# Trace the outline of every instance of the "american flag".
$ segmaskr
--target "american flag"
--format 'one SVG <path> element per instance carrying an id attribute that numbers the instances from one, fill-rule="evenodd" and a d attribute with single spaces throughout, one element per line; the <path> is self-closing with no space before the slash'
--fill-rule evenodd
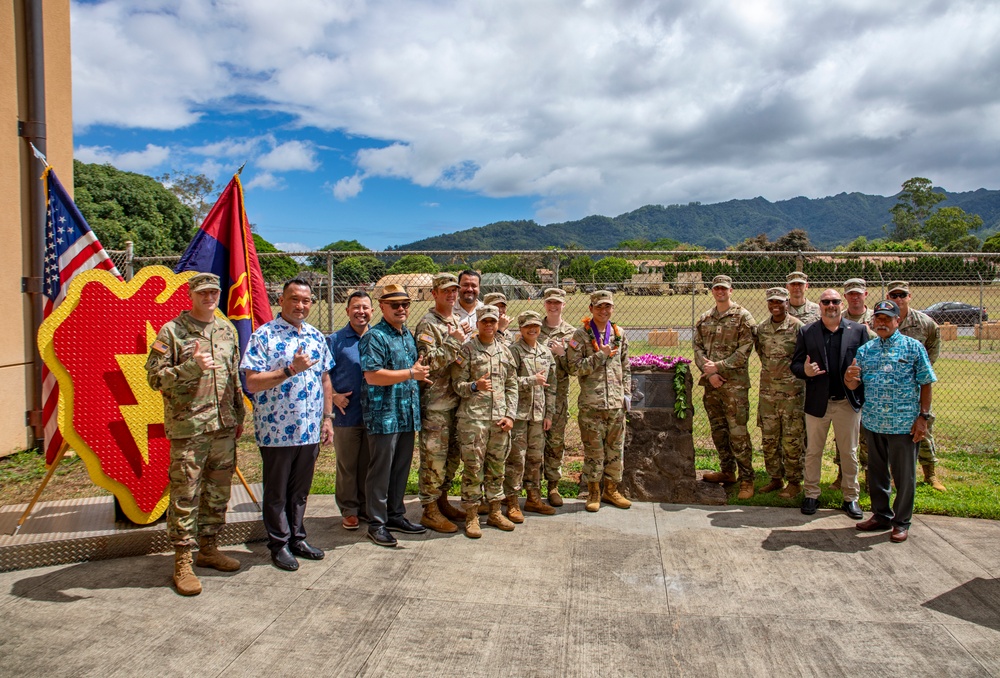
<path id="1" fill-rule="evenodd" d="M 47 168 L 43 178 L 46 182 L 47 200 L 46 241 L 44 268 L 44 292 L 46 299 L 44 304 L 43 317 L 47 318 L 64 299 L 71 280 L 81 272 L 91 269 L 103 269 L 122 280 L 122 277 L 51 168 Z M 58 382 L 44 364 L 42 370 L 42 397 L 45 455 L 47 465 L 52 463 L 62 443 L 62 437 L 58 427 Z"/>

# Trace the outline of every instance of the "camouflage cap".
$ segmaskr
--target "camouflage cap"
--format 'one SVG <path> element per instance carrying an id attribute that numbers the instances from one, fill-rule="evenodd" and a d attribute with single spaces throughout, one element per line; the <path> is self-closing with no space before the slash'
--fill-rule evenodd
<path id="1" fill-rule="evenodd" d="M 727 288 L 732 289 L 732 280 L 730 276 L 724 275 L 718 275 L 713 278 L 712 284 L 712 288 L 719 287 L 723 287 Z"/>
<path id="2" fill-rule="evenodd" d="M 552 287 L 544 290 L 543 297 L 544 301 L 557 300 L 565 303 L 566 292 L 560 288 Z"/>
<path id="3" fill-rule="evenodd" d="M 867 289 L 866 281 L 861 278 L 853 278 L 847 280 L 844 284 L 844 289 L 845 293 L 852 292 L 865 292 Z"/>
<path id="4" fill-rule="evenodd" d="M 766 294 L 766 300 L 769 301 L 776 300 L 783 301 L 787 301 L 789 297 L 788 291 L 783 287 L 772 287 L 767 289 Z"/>
<path id="5" fill-rule="evenodd" d="M 613 304 L 613 295 L 611 291 L 607 290 L 597 290 L 590 295 L 590 305 L 595 306 L 605 304 Z"/>
<path id="6" fill-rule="evenodd" d="M 508 303 L 506 296 L 502 293 L 494 292 L 485 295 L 483 300 L 484 304 L 489 305 L 494 305 L 501 303 L 506 306 Z"/>
<path id="7" fill-rule="evenodd" d="M 808 276 L 804 273 L 800 271 L 795 271 L 786 275 L 786 284 L 791 283 L 808 283 Z"/>
<path id="8" fill-rule="evenodd" d="M 894 291 L 903 291 L 909 293 L 909 284 L 905 281 L 901 281 L 897 280 L 889 283 L 886 290 L 890 293 Z"/>
<path id="9" fill-rule="evenodd" d="M 884 315 L 892 317 L 898 317 L 900 309 L 895 302 L 888 300 L 884 300 L 877 303 L 873 308 L 873 315 Z"/>
<path id="10" fill-rule="evenodd" d="M 439 273 L 434 276 L 432 282 L 432 290 L 445 289 L 453 287 L 459 287 L 458 277 L 451 273 Z"/>
<path id="11" fill-rule="evenodd" d="M 404 286 L 397 284 L 390 284 L 385 286 L 381 295 L 378 301 L 411 300 Z"/>
<path id="12" fill-rule="evenodd" d="M 517 318 L 519 327 L 524 327 L 528 325 L 542 325 L 542 318 L 540 314 L 530 309 L 519 314 Z"/>
<path id="13" fill-rule="evenodd" d="M 208 290 L 214 290 L 221 291 L 220 279 L 217 275 L 210 273 L 199 273 L 189 279 L 189 288 L 191 292 L 198 292 Z"/>
<path id="14" fill-rule="evenodd" d="M 486 318 L 491 318 L 495 320 L 499 320 L 500 313 L 498 308 L 495 306 L 489 305 L 485 305 L 476 309 L 477 321 L 480 321 Z"/>

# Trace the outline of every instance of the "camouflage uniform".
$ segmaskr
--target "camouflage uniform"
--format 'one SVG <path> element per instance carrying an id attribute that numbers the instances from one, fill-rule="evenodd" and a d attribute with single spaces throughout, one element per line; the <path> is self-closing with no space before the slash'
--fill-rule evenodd
<path id="1" fill-rule="evenodd" d="M 434 384 L 421 384 L 422 429 L 419 436 L 420 465 L 419 470 L 419 498 L 422 505 L 434 501 L 450 486 L 458 468 L 461 457 L 455 433 L 456 418 L 455 414 L 460 400 L 451 383 L 451 367 L 463 346 L 449 333 L 458 327 L 458 321 L 453 317 L 445 319 L 432 308 L 419 320 L 414 333 L 419 356 L 430 369 L 429 378 Z"/>
<path id="2" fill-rule="evenodd" d="M 500 501 L 504 498 L 502 488 L 506 459 L 509 448 L 509 432 L 503 431 L 496 423 L 505 417 L 515 420 L 518 401 L 518 389 L 513 360 L 508 349 L 495 342 L 484 345 L 476 338 L 464 343 L 451 368 L 451 380 L 455 391 L 461 399 L 457 412 L 457 437 L 464 466 L 462 477 L 462 499 L 465 510 L 478 506 L 483 495 L 481 487 L 484 483 L 487 502 Z M 476 381 L 484 375 L 491 375 L 492 392 L 473 390 Z"/>
<path id="3" fill-rule="evenodd" d="M 584 460 L 581 482 L 600 483 L 603 477 L 617 484 L 622 480 L 625 422 L 624 397 L 632 392 L 627 337 L 622 329 L 611 322 L 613 335 L 612 344 L 618 351 L 609 358 L 605 354 L 594 346 L 595 341 L 590 330 L 583 328 L 576 329 L 567 346 L 567 360 L 570 374 L 578 376 L 580 388 L 578 421 L 584 450 Z"/>
<path id="4" fill-rule="evenodd" d="M 554 412 L 550 429 L 545 434 L 544 465 L 544 475 L 550 490 L 555 489 L 559 483 L 565 446 L 565 432 L 568 419 L 568 399 L 570 383 L 570 374 L 568 362 L 568 354 L 554 357 L 556 368 L 556 384 Z M 564 347 L 575 331 L 575 327 L 562 320 L 557 327 L 551 328 L 543 321 L 538 342 L 545 342 L 550 348 L 554 342 L 563 341 Z"/>
<path id="5" fill-rule="evenodd" d="M 733 474 L 738 468 L 740 481 L 752 481 L 752 445 L 746 426 L 749 415 L 749 387 L 748 357 L 753 348 L 753 335 L 754 319 L 747 310 L 732 302 L 730 308 L 720 315 L 715 307 L 703 313 L 696 322 L 693 343 L 696 365 L 703 373 L 706 360 L 717 363 L 719 375 L 727 380 L 721 387 L 715 388 L 709 382 L 709 377 L 703 374 L 699 382 L 704 388 L 703 402 L 710 421 L 713 441 L 718 451 L 722 473 Z"/>
<path id="6" fill-rule="evenodd" d="M 515 367 L 519 391 L 517 412 L 511 435 L 511 445 L 507 460 L 503 490 L 506 497 L 519 496 L 523 484 L 525 489 L 540 489 L 540 472 L 545 442 L 544 420 L 554 417 L 556 392 L 555 361 L 550 350 L 539 340 L 534 348 L 527 345 L 522 338 L 509 348 Z M 535 376 L 540 371 L 545 371 L 547 386 L 538 385 Z"/>
<path id="7" fill-rule="evenodd" d="M 246 412 L 239 377 L 239 352 L 236 333 L 229 321 L 217 315 L 206 325 L 195 320 L 185 310 L 177 318 L 164 324 L 150 350 L 146 365 L 147 379 L 151 388 L 162 392 L 164 405 L 164 425 L 166 437 L 171 440 L 169 477 L 170 481 L 170 500 L 167 517 L 168 537 L 175 548 L 189 548 L 197 545 L 199 537 L 215 536 L 224 524 L 235 460 L 235 431 L 243 422 Z M 193 358 L 198 341 L 211 352 L 218 369 L 203 371 Z"/>
<path id="8" fill-rule="evenodd" d="M 940 354 L 940 328 L 934 320 L 922 312 L 911 308 L 904 319 L 900 320 L 898 328 L 900 333 L 920 341 L 927 351 L 928 357 L 933 366 Z M 932 433 L 933 419 L 927 421 L 927 430 L 926 437 L 919 443 L 918 461 L 921 465 L 928 464 L 936 464 L 936 448 Z"/>
<path id="9" fill-rule="evenodd" d="M 790 301 L 788 307 L 788 313 L 792 316 L 800 320 L 804 325 L 817 321 L 821 319 L 821 314 L 820 307 L 818 303 L 806 300 L 804 304 L 798 307 L 792 306 Z"/>
<path id="10" fill-rule="evenodd" d="M 859 316 L 852 316 L 845 307 L 844 311 L 842 312 L 841 317 L 848 320 L 871 327 L 873 315 L 872 310 L 866 307 L 864 313 Z"/>
<path id="11" fill-rule="evenodd" d="M 802 484 L 803 475 L 805 423 L 804 418 L 804 382 L 795 377 L 789 367 L 799 331 L 803 325 L 796 317 L 786 314 L 785 320 L 776 325 L 769 318 L 754 327 L 753 333 L 755 349 L 761 361 L 757 426 L 761 428 L 763 453 L 766 471 L 772 479 L 784 478 L 790 483 Z"/>

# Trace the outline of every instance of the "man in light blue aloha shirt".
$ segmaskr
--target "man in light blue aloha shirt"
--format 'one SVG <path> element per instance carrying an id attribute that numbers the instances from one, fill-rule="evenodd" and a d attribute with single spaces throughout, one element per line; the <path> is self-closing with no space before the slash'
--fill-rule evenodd
<path id="1" fill-rule="evenodd" d="M 855 526 L 865 532 L 891 529 L 890 541 L 898 543 L 906 540 L 912 517 L 915 491 L 917 455 L 920 441 L 926 438 L 931 409 L 932 383 L 937 380 L 924 346 L 919 341 L 899 333 L 899 307 L 892 301 L 884 300 L 873 307 L 872 326 L 879 340 L 870 341 L 859 348 L 854 363 L 845 371 L 844 385 L 853 391 L 863 382 L 865 399 L 862 410 L 862 421 L 868 447 L 868 478 L 873 516 Z M 895 482 L 897 493 L 891 509 L 889 505 L 891 480 Z"/>
<path id="2" fill-rule="evenodd" d="M 303 518 L 320 444 L 330 444 L 333 436 L 332 418 L 333 394 L 329 372 L 334 363 L 323 333 L 305 322 L 312 304 L 312 292 L 308 281 L 297 278 L 285 283 L 279 302 L 281 311 L 278 317 L 258 328 L 251 336 L 241 364 L 254 407 L 255 436 L 263 460 L 263 520 L 274 565 L 280 569 L 291 571 L 298 569 L 296 556 L 316 560 L 324 558 L 324 551 L 307 544 Z"/>

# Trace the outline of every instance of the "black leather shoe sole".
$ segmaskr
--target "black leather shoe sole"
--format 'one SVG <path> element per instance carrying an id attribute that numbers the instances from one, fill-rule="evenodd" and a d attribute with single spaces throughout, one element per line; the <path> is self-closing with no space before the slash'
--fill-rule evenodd
<path id="1" fill-rule="evenodd" d="M 408 521 L 390 521 L 386 523 L 386 528 L 391 532 L 396 532 L 408 534 L 422 534 L 428 531 L 424 526 L 412 523 Z"/>
<path id="2" fill-rule="evenodd" d="M 377 532 L 367 531 L 367 537 L 377 545 L 387 547 L 397 547 L 397 540 L 387 533 L 386 535 L 381 535 Z"/>
<path id="3" fill-rule="evenodd" d="M 321 550 L 304 543 L 303 545 L 290 546 L 290 551 L 296 556 L 312 560 L 321 560 L 325 557 L 325 553 Z"/>

